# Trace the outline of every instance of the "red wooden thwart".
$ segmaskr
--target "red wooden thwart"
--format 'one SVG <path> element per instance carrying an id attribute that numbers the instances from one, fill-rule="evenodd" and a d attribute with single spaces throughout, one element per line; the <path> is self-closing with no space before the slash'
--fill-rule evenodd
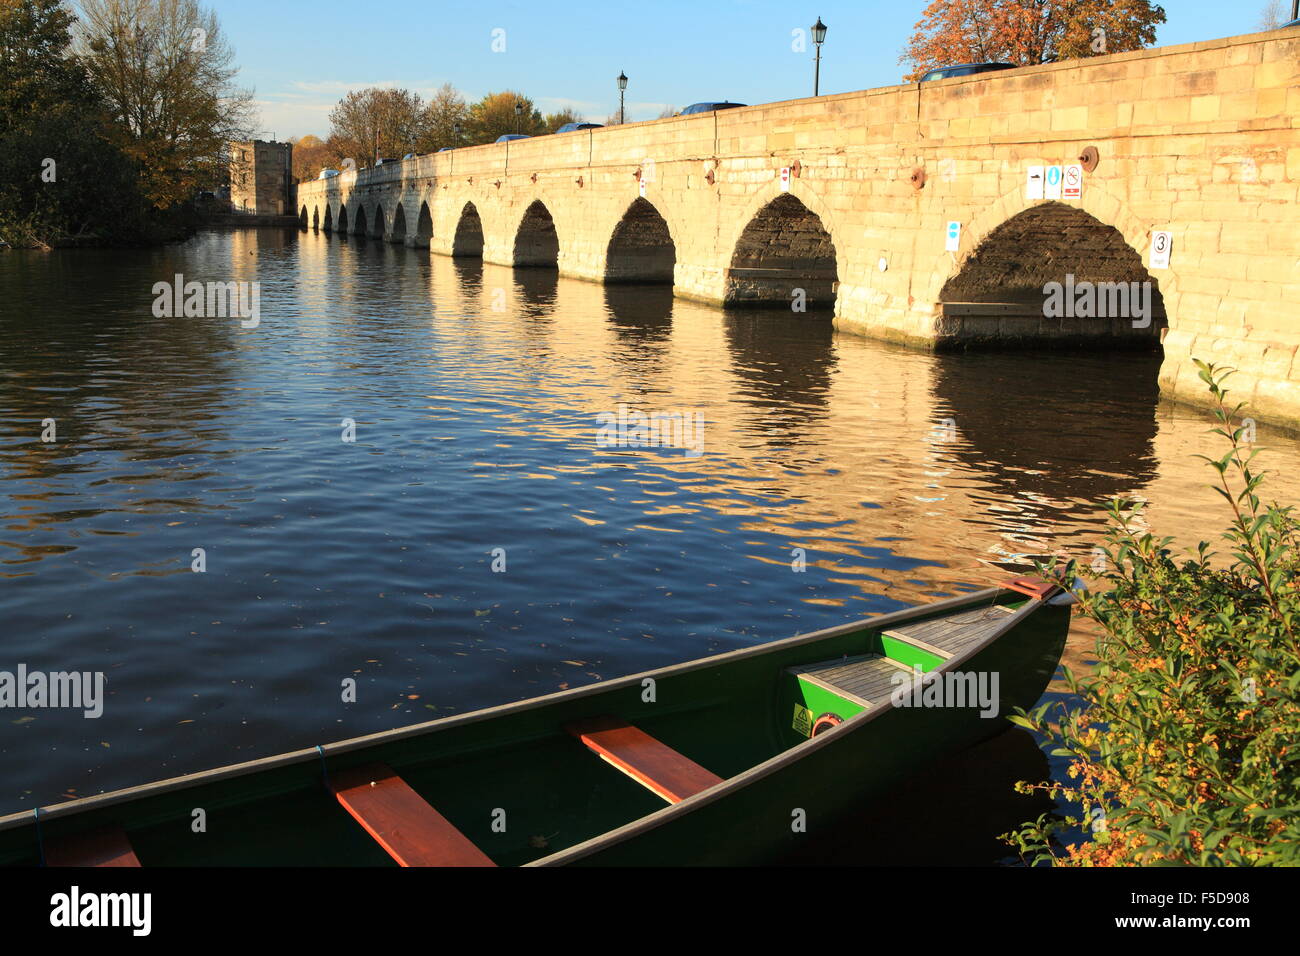
<path id="1" fill-rule="evenodd" d="M 586 746 L 608 762 L 662 797 L 670 803 L 676 803 L 704 790 L 723 782 L 721 778 L 632 725 L 612 716 L 603 716 L 566 725 L 565 731 L 581 740 Z"/>
<path id="2" fill-rule="evenodd" d="M 440 814 L 385 764 L 376 763 L 329 775 L 330 786 L 341 804 L 401 866 L 494 866 L 494 862 Z"/>
<path id="3" fill-rule="evenodd" d="M 140 863 L 134 852 L 126 832 L 119 827 L 111 827 L 89 833 L 52 841 L 45 846 L 45 858 L 47 866 L 58 867 L 141 867 Z"/>
<path id="4" fill-rule="evenodd" d="M 1058 586 L 1056 582 L 1030 577 L 1019 577 L 1003 583 L 1002 587 L 1028 595 L 1040 601 L 1053 592 Z"/>

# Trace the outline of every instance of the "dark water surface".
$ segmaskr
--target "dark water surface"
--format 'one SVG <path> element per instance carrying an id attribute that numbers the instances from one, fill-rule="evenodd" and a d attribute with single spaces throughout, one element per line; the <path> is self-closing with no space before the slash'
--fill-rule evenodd
<path id="1" fill-rule="evenodd" d="M 537 272 L 467 264 L 373 241 L 261 230 L 206 235 L 167 250 L 0 254 L 0 508 L 0 669 L 106 671 L 108 699 L 97 721 L 69 711 L 0 711 L 0 813 L 515 700 L 787 636 L 981 587 L 1051 551 L 1088 557 L 1104 523 L 1101 504 L 1119 492 L 1149 498 L 1153 527 L 1191 543 L 1227 523 L 1194 453 L 1215 451 L 1207 414 L 1158 401 L 1156 355 L 929 355 L 833 332 L 826 318 L 721 312 L 648 288 L 612 288 Z M 152 285 L 178 273 L 200 281 L 260 281 L 261 325 L 245 330 L 237 319 L 154 318 Z M 703 415 L 704 449 L 599 447 L 599 416 L 619 407 Z M 1260 426 L 1276 497 L 1296 501 L 1300 444 Z M 341 703 L 341 680 L 356 677 L 359 701 Z M 1082 660 L 1092 638 L 1075 633 L 1069 656 Z M 192 549 L 205 548 L 207 573 L 191 573 Z M 41 443 L 42 422 L 55 419 L 58 442 Z M 792 572 L 793 548 L 806 549 L 807 572 Z M 343 419 L 356 421 L 356 442 L 341 441 Z M 496 548 L 505 549 L 506 573 L 491 570 Z M 957 862 L 988 852 L 953 849 Z"/>

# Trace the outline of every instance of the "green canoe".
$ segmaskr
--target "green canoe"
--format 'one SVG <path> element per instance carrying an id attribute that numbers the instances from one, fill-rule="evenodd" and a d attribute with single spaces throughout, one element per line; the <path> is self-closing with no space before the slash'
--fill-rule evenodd
<path id="1" fill-rule="evenodd" d="M 1008 585 L 763 645 L 515 703 L 0 817 L 0 865 L 211 865 L 639 865 L 746 864 L 773 860 L 929 762 L 1000 732 L 1015 707 L 1030 708 L 1041 697 L 1059 662 L 1068 631 L 1071 597 L 1057 586 L 1020 578 Z"/>

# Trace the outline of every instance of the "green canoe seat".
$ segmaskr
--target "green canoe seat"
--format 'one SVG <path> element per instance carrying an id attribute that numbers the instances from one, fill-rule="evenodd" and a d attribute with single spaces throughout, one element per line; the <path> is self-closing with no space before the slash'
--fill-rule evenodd
<path id="1" fill-rule="evenodd" d="M 373 763 L 330 775 L 330 787 L 341 804 L 400 866 L 494 866 L 494 862 L 431 806 L 399 776 L 385 764 Z"/>
<path id="2" fill-rule="evenodd" d="M 993 605 L 927 620 L 884 631 L 884 636 L 896 639 L 930 652 L 944 659 L 958 655 L 967 649 L 983 642 L 1006 623 L 1015 611 L 1002 605 Z"/>
<path id="3" fill-rule="evenodd" d="M 612 716 L 603 716 L 567 724 L 565 730 L 610 764 L 671 803 L 677 803 L 697 793 L 723 782 L 721 778 L 638 728 Z"/>
<path id="4" fill-rule="evenodd" d="M 141 867 L 140 862 L 136 856 L 125 831 L 119 827 L 108 827 L 100 830 L 52 841 L 45 845 L 46 865 L 56 867 Z"/>
<path id="5" fill-rule="evenodd" d="M 789 668 L 788 672 L 799 681 L 819 687 L 841 698 L 851 701 L 864 708 L 888 701 L 894 688 L 912 677 L 913 671 L 911 667 L 880 654 L 869 654 L 852 657 L 840 658 L 805 666 Z"/>

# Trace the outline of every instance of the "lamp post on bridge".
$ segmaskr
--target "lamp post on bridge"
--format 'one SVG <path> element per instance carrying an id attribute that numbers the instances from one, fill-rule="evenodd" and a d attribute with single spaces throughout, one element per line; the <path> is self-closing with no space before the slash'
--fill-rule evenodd
<path id="1" fill-rule="evenodd" d="M 819 96 L 819 91 L 820 54 L 822 43 L 824 42 L 827 31 L 827 27 L 818 17 L 817 22 L 811 27 L 812 36 L 815 46 L 814 96 Z"/>
<path id="2" fill-rule="evenodd" d="M 514 107 L 516 116 L 516 134 L 521 134 L 521 127 L 523 108 L 522 100 L 517 99 Z"/>
<path id="3" fill-rule="evenodd" d="M 622 70 L 616 81 L 620 92 L 620 102 L 619 125 L 625 125 L 624 97 L 625 91 L 627 87 L 628 78 Z"/>

